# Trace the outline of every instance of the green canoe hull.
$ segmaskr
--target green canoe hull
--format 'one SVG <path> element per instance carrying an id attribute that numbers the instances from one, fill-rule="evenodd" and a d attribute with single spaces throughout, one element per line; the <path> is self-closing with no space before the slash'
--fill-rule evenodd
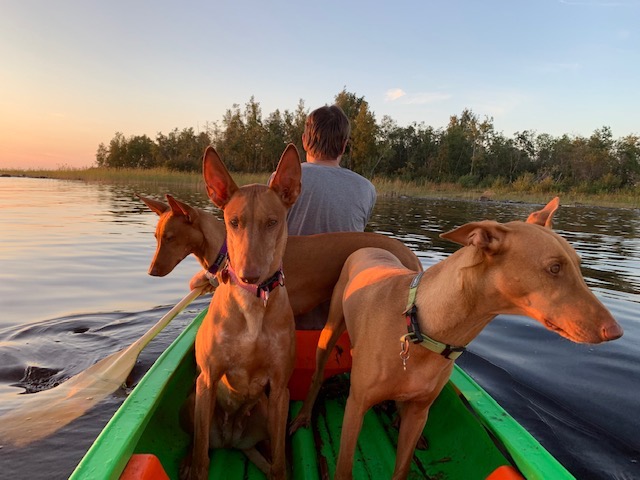
<path id="1" fill-rule="evenodd" d="M 462 370 L 456 366 L 449 382 L 431 408 L 428 422 L 423 433 L 424 445 L 416 449 L 409 478 L 462 479 L 484 479 L 502 465 L 513 465 L 526 479 L 570 479 L 575 478 Z M 195 372 L 193 345 L 197 330 L 207 311 L 200 314 L 160 357 L 135 388 L 98 437 L 70 477 L 74 479 L 118 479 L 133 453 L 150 453 L 156 455 L 170 479 L 178 478 L 179 465 L 187 452 L 190 438 L 179 425 L 179 410 L 192 388 Z M 335 388 L 318 399 L 319 403 L 312 428 L 298 430 L 290 439 L 290 478 L 308 480 L 333 477 L 346 398 L 344 384 L 348 384 L 348 375 L 343 375 L 332 380 Z M 371 410 L 365 417 L 354 464 L 354 479 L 390 478 L 393 471 L 398 430 L 392 425 L 392 409 L 380 407 Z M 261 479 L 266 477 L 239 451 L 222 449 L 211 452 L 210 479 Z M 295 415 L 302 403 L 294 400 L 290 408 L 290 418 Z"/>

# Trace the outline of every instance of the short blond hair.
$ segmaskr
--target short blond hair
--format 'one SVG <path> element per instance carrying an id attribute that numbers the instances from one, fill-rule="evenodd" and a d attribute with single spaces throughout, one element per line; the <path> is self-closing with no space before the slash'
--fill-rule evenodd
<path id="1" fill-rule="evenodd" d="M 302 138 L 303 147 L 306 152 L 316 158 L 321 159 L 335 159 L 344 153 L 346 143 L 349 138 L 351 129 L 349 120 L 341 108 L 335 104 L 331 106 L 323 106 L 311 112 L 306 119 L 304 132 Z"/>

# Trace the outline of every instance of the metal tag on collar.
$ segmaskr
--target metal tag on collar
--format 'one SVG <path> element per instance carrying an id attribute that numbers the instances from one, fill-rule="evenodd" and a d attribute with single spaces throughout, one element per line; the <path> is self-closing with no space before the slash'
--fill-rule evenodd
<path id="1" fill-rule="evenodd" d="M 400 356 L 403 366 L 403 370 L 406 371 L 407 360 L 408 360 L 410 356 L 409 351 L 409 334 L 408 334 L 400 338 L 401 348 Z"/>
<path id="2" fill-rule="evenodd" d="M 269 297 L 269 291 L 268 287 L 264 286 L 263 286 L 259 288 L 259 295 L 262 300 L 265 307 L 267 306 L 267 304 Z"/>

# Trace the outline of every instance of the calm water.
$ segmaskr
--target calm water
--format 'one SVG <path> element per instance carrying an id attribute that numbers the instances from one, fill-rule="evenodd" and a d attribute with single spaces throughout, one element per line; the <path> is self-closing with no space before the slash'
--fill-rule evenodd
<path id="1" fill-rule="evenodd" d="M 97 360 L 133 342 L 188 292 L 188 280 L 200 267 L 192 257 L 186 260 L 166 278 L 149 277 L 146 272 L 156 244 L 153 235 L 157 218 L 134 196 L 134 192 L 160 197 L 165 191 L 147 191 L 126 187 L 40 179 L 0 178 L 0 414 L 13 409 L 25 398 L 23 392 L 48 388 L 87 368 Z M 637 210 L 607 209 L 563 205 L 556 215 L 555 228 L 581 253 L 586 280 L 626 330 L 623 339 L 597 346 L 574 344 L 555 335 L 528 318 L 500 316 L 482 332 L 458 362 L 578 478 L 640 479 L 640 304 L 640 215 Z M 467 222 L 487 218 L 505 221 L 524 218 L 538 205 L 399 199 L 379 199 L 370 228 L 399 238 L 416 251 L 426 267 L 446 257 L 458 247 L 438 238 L 438 234 Z M 126 395 L 122 390 L 55 435 L 23 449 L 0 445 L 0 479 L 66 478 Z M 201 298 L 170 324 L 162 334 L 145 349 L 131 378 L 134 384 L 168 344 L 208 301 Z M 202 192 L 173 192 L 178 198 L 201 207 L 211 208 Z"/>

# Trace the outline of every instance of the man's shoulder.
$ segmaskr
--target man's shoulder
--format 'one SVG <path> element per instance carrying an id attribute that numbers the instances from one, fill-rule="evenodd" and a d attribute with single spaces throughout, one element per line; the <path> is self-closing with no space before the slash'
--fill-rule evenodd
<path id="1" fill-rule="evenodd" d="M 364 177 L 356 172 L 350 169 L 343 167 L 339 167 L 319 165 L 307 162 L 303 162 L 302 165 L 303 172 L 307 172 L 307 174 L 312 175 L 340 176 L 360 179 L 370 183 L 369 180 Z"/>
<path id="2" fill-rule="evenodd" d="M 366 178 L 359 174 L 347 168 L 337 167 L 333 167 L 311 164 L 306 168 L 303 162 L 302 183 L 312 190 L 319 189 L 326 194 L 333 195 L 337 192 L 342 192 L 341 195 L 345 195 L 367 198 L 375 200 L 376 194 L 375 186 Z"/>
<path id="3" fill-rule="evenodd" d="M 375 188 L 371 181 L 356 172 L 346 168 L 341 168 L 342 174 L 349 179 L 354 182 L 358 183 L 364 187 L 365 186 L 368 188 L 375 189 Z"/>

